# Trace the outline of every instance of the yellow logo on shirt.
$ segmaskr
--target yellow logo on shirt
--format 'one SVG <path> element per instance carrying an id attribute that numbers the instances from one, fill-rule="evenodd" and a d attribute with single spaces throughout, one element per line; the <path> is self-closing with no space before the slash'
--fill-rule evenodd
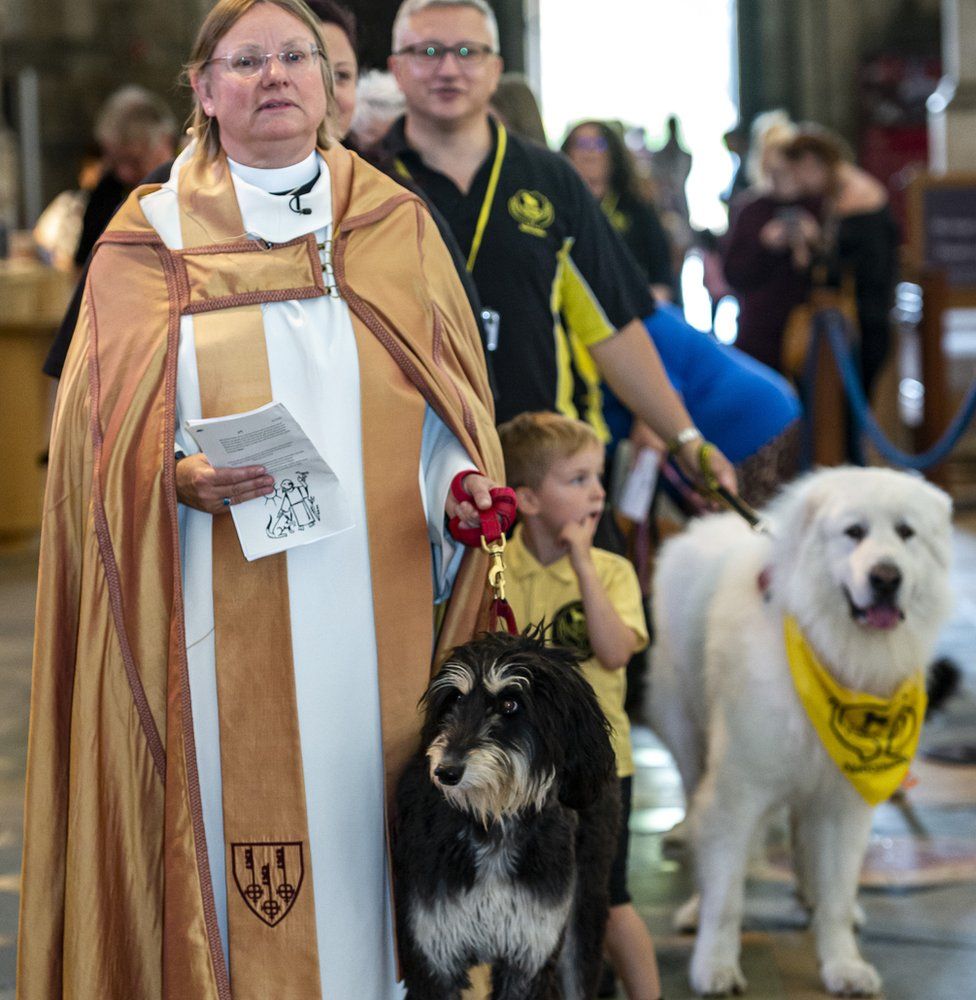
<path id="1" fill-rule="evenodd" d="M 545 237 L 547 228 L 551 225 L 555 217 L 554 207 L 549 199 L 543 193 L 521 189 L 509 199 L 508 206 L 511 215 L 519 225 L 520 231 L 539 237 Z"/>
<path id="2" fill-rule="evenodd" d="M 552 640 L 554 644 L 572 649 L 578 652 L 586 658 L 592 657 L 592 649 L 589 638 L 585 612 L 582 601 L 578 600 L 569 603 L 560 608 L 553 617 L 552 624 Z"/>

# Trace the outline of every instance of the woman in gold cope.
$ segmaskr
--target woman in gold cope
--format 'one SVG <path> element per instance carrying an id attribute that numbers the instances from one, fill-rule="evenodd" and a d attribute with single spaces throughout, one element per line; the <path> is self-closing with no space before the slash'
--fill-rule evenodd
<path id="1" fill-rule="evenodd" d="M 397 996 L 386 841 L 386 797 L 420 730 L 416 704 L 429 678 L 432 656 L 483 628 L 485 562 L 445 537 L 445 514 L 475 526 L 502 471 L 480 342 L 452 263 L 422 202 L 334 142 L 329 131 L 336 104 L 319 24 L 300 0 L 220 0 L 204 21 L 188 66 L 195 97 L 194 139 L 164 184 L 136 189 L 96 248 L 81 316 L 64 369 L 54 429 L 42 545 L 29 759 L 18 991 L 19 1000 L 54 998 L 248 1000 Z M 324 493 L 301 479 L 304 530 L 316 511 L 344 509 L 343 530 L 248 561 L 237 530 L 249 503 L 271 511 L 280 487 L 266 467 L 216 468 L 187 430 L 187 421 L 244 413 L 270 402 L 283 403 L 335 474 Z M 473 503 L 453 500 L 449 484 L 461 476 Z M 432 604 L 445 604 L 434 629 Z"/>

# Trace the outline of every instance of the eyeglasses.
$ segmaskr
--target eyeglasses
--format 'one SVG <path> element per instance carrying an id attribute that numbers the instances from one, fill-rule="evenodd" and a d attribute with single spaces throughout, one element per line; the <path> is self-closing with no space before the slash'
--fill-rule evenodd
<path id="1" fill-rule="evenodd" d="M 436 42 L 430 42 L 404 47 L 393 55 L 410 57 L 415 67 L 422 72 L 432 72 L 448 54 L 453 55 L 458 66 L 464 73 L 473 72 L 484 64 L 488 56 L 498 54 L 487 44 L 462 43 L 451 46 Z"/>
<path id="2" fill-rule="evenodd" d="M 318 57 L 321 53 L 319 49 L 312 45 L 292 45 L 276 53 L 263 53 L 256 47 L 244 47 L 224 56 L 214 57 L 206 61 L 204 65 L 212 63 L 223 63 L 231 73 L 242 78 L 250 78 L 262 72 L 269 60 L 276 58 L 287 71 L 293 74 L 303 73 L 315 66 Z"/>
<path id="3" fill-rule="evenodd" d="M 573 138 L 570 144 L 570 151 L 578 150 L 585 151 L 594 151 L 605 152 L 608 148 L 607 140 L 602 136 L 593 136 L 581 135 Z"/>

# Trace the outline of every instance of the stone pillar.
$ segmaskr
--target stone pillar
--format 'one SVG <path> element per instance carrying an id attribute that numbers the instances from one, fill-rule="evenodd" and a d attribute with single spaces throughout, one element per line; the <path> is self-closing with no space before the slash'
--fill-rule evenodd
<path id="1" fill-rule="evenodd" d="M 942 0 L 942 28 L 944 75 L 936 91 L 928 100 L 930 150 L 930 170 L 937 174 L 952 171 L 976 171 L 976 0 Z"/>

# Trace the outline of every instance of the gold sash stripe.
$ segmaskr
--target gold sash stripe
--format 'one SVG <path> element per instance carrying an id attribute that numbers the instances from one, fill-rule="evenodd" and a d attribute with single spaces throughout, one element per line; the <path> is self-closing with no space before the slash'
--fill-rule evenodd
<path id="1" fill-rule="evenodd" d="M 213 517 L 213 592 L 228 921 L 228 960 L 233 1000 L 266 1000 L 270 997 L 321 997 L 321 990 L 304 781 L 291 647 L 290 612 L 286 555 L 282 553 L 248 563 L 244 558 L 231 515 Z M 193 318 L 203 417 L 216 417 L 252 409 L 272 400 L 262 310 L 258 304 L 222 309 L 215 304 L 226 295 L 238 295 L 226 281 L 225 292 L 210 299 L 209 309 Z M 191 160 L 181 190 L 206 189 L 206 168 Z M 220 217 L 228 232 L 214 233 L 213 223 L 206 233 L 208 245 L 221 236 L 232 241 L 242 233 L 242 222 Z M 295 274 L 295 250 L 305 255 L 304 239 L 284 249 L 282 274 Z M 180 211 L 184 241 L 193 240 L 200 232 L 181 198 Z"/>

